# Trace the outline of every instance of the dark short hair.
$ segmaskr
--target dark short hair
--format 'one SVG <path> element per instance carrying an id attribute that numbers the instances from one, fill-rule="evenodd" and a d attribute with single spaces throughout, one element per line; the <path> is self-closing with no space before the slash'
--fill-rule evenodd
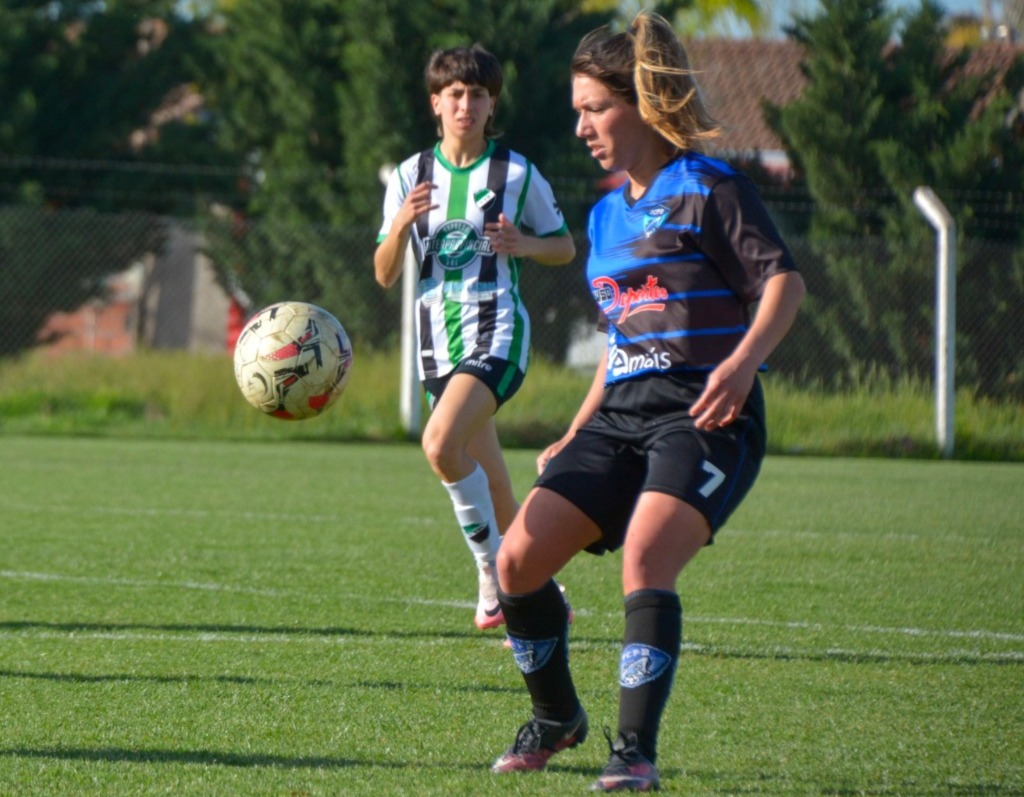
<path id="1" fill-rule="evenodd" d="M 495 56 L 478 44 L 471 47 L 458 47 L 435 51 L 430 57 L 425 72 L 426 86 L 430 94 L 437 94 L 452 83 L 461 82 L 467 85 L 475 85 L 484 86 L 493 97 L 499 97 L 503 84 L 503 75 L 500 63 Z"/>
<path id="2" fill-rule="evenodd" d="M 428 61 L 425 71 L 425 81 L 429 95 L 440 94 L 445 88 L 457 82 L 470 86 L 483 86 L 494 99 L 500 96 L 503 85 L 503 74 L 501 66 L 497 58 L 478 43 L 470 47 L 458 47 L 434 51 Z M 494 125 L 493 115 L 486 123 L 485 134 L 488 138 L 498 138 L 502 133 Z M 438 135 L 442 134 L 441 125 L 438 119 Z"/>

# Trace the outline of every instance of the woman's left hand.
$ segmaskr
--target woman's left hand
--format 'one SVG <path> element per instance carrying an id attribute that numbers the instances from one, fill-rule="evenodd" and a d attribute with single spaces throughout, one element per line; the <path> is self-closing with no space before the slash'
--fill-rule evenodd
<path id="1" fill-rule="evenodd" d="M 521 231 L 502 213 L 497 222 L 485 224 L 485 235 L 490 239 L 492 250 L 497 253 L 511 255 L 515 257 L 524 256 L 529 254 L 522 249 L 525 237 Z"/>
<path id="2" fill-rule="evenodd" d="M 740 414 L 753 385 L 757 369 L 727 359 L 711 372 L 702 393 L 690 410 L 690 414 L 695 420 L 695 425 L 699 430 L 708 431 L 723 427 L 733 422 Z"/>
<path id="3" fill-rule="evenodd" d="M 795 271 L 787 271 L 775 275 L 766 281 L 754 321 L 744 338 L 730 356 L 716 367 L 709 376 L 704 390 L 689 412 L 699 430 L 709 430 L 724 426 L 736 420 L 753 386 L 757 370 L 782 339 L 791 326 L 806 291 L 801 275 Z"/>

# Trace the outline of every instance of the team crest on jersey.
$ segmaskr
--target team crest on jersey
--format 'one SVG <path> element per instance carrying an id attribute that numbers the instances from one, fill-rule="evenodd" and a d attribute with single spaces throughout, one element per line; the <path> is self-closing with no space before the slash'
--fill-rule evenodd
<path id="1" fill-rule="evenodd" d="M 478 256 L 492 254 L 491 246 L 489 238 L 481 236 L 474 225 L 465 220 L 458 219 L 447 221 L 438 227 L 434 234 L 427 240 L 425 250 L 427 256 L 433 255 L 444 269 L 451 270 L 464 268 L 475 260 Z"/>
<path id="2" fill-rule="evenodd" d="M 666 205 L 656 205 L 645 212 L 643 220 L 644 237 L 649 237 L 663 225 L 669 216 L 670 210 Z"/>
<path id="3" fill-rule="evenodd" d="M 620 685 L 625 688 L 635 688 L 655 680 L 671 669 L 673 661 L 669 655 L 659 649 L 634 643 L 625 647 L 622 652 L 620 662 Z"/>
<path id="4" fill-rule="evenodd" d="M 486 210 L 494 201 L 497 195 L 491 188 L 485 188 L 476 192 L 473 197 L 475 205 L 481 210 Z"/>

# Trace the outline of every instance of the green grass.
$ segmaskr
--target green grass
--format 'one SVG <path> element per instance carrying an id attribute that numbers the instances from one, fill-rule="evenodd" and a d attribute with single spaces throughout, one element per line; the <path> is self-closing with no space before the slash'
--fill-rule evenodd
<path id="1" fill-rule="evenodd" d="M 125 358 L 79 356 L 53 360 L 40 356 L 0 362 L 0 434 L 77 434 L 110 436 L 256 440 L 394 441 L 404 439 L 399 416 L 398 355 L 358 351 L 349 386 L 337 404 L 319 418 L 292 423 L 270 421 L 239 398 L 228 356 L 194 355 L 183 352 L 145 352 Z M 769 411 L 769 443 L 772 453 L 938 459 L 931 386 L 874 382 L 848 393 L 796 390 L 771 373 L 763 378 Z M 539 360 L 532 364 L 522 390 L 497 414 L 500 432 L 505 446 L 539 448 L 561 436 L 589 386 L 591 374 L 580 374 Z M 961 391 L 955 405 L 955 455 L 957 459 L 1024 462 L 1024 404 L 1018 401 L 991 402 Z"/>
<path id="2" fill-rule="evenodd" d="M 279 797 L 353 795 L 582 795 L 607 757 L 599 727 L 615 723 L 617 662 L 622 626 L 618 555 L 576 558 L 562 575 L 577 613 L 570 649 L 580 694 L 592 717 L 592 740 L 555 758 L 544 774 L 497 777 L 486 767 L 509 743 L 529 708 L 519 675 L 497 632 L 479 633 L 471 625 L 475 575 L 443 494 L 415 445 L 278 441 L 126 439 L 7 434 L 0 444 L 0 500 L 4 545 L 0 569 L 0 793 L 15 795 L 237 795 Z M 772 456 L 754 490 L 712 547 L 702 553 L 681 578 L 685 642 L 676 686 L 663 723 L 660 764 L 667 792 L 692 795 L 1024 795 L 1024 524 L 1024 465 Z M 507 454 L 519 495 L 530 485 L 533 451 L 518 449 Z"/>

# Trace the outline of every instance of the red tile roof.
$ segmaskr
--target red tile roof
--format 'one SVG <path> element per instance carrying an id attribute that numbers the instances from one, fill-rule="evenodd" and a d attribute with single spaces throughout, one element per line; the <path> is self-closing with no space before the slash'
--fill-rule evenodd
<path id="1" fill-rule="evenodd" d="M 724 39 L 697 39 L 687 43 L 687 49 L 710 112 L 723 124 L 723 134 L 710 145 L 713 152 L 730 156 L 782 151 L 782 143 L 764 121 L 762 101 L 766 99 L 782 107 L 798 98 L 808 83 L 799 67 L 805 55 L 802 47 L 790 40 Z M 992 69 L 995 78 L 981 88 L 980 104 L 986 102 L 998 88 L 1014 60 L 1024 57 L 1024 45 L 1004 42 L 990 42 L 973 49 L 961 74 L 974 77 Z M 1024 110 L 1024 96 L 1021 101 Z"/>
<path id="2" fill-rule="evenodd" d="M 701 39 L 688 43 L 687 49 L 710 112 L 723 126 L 723 134 L 710 144 L 713 151 L 732 154 L 782 150 L 781 142 L 765 123 L 761 103 L 765 98 L 778 105 L 786 105 L 799 97 L 807 82 L 799 68 L 804 52 L 797 44 L 789 41 L 745 39 Z"/>

